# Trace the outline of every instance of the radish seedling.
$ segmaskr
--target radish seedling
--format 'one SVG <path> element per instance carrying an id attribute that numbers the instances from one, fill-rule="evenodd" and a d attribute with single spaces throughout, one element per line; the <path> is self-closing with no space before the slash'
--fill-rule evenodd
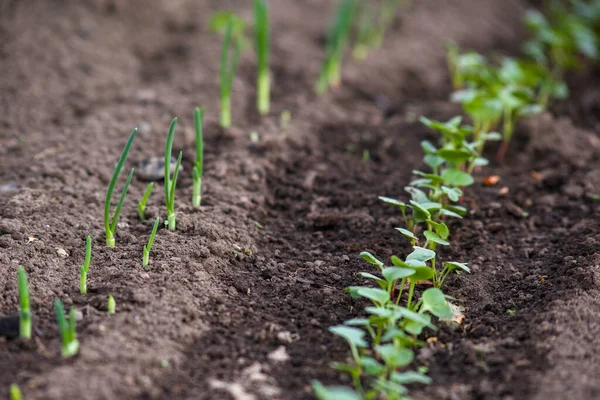
<path id="1" fill-rule="evenodd" d="M 145 211 L 147 202 L 153 188 L 154 184 L 154 182 L 150 182 L 147 187 L 140 202 L 138 204 L 138 213 L 140 220 L 145 221 L 146 219 Z"/>
<path id="2" fill-rule="evenodd" d="M 336 8 L 335 19 L 328 32 L 325 59 L 321 69 L 316 88 L 318 94 L 322 94 L 326 92 L 329 87 L 338 87 L 341 80 L 341 66 L 344 50 L 349 37 L 356 10 L 357 0 L 339 0 Z"/>
<path id="3" fill-rule="evenodd" d="M 30 302 L 27 276 L 24 267 L 19 266 L 17 270 L 19 297 L 19 334 L 21 338 L 27 339 L 31 339 L 31 332 L 32 324 L 31 319 Z"/>
<path id="4" fill-rule="evenodd" d="M 204 145 L 203 136 L 203 122 L 205 110 L 204 108 L 196 108 L 194 117 L 195 125 L 196 154 L 196 158 L 193 170 L 193 194 L 192 205 L 197 207 L 201 205 L 202 178 L 203 172 Z"/>
<path id="5" fill-rule="evenodd" d="M 164 178 L 165 200 L 167 215 L 167 224 L 169 230 L 176 230 L 175 197 L 175 193 L 177 180 L 182 158 L 182 152 L 180 152 L 177 161 L 173 175 L 171 179 L 170 164 L 172 152 L 172 147 L 177 120 L 177 118 L 174 118 L 170 126 L 165 149 L 165 164 Z"/>
<path id="6" fill-rule="evenodd" d="M 154 239 L 159 225 L 160 218 L 158 217 L 157 217 L 153 226 L 153 228 L 150 236 L 147 245 L 144 246 L 143 251 L 143 264 L 142 264 L 144 269 L 147 269 L 149 261 L 149 256 Z"/>
<path id="7" fill-rule="evenodd" d="M 10 387 L 10 400 L 22 400 L 23 398 L 22 393 L 18 385 L 14 384 L 11 384 Z"/>
<path id="8" fill-rule="evenodd" d="M 233 19 L 229 19 L 222 46 L 220 72 L 220 94 L 221 106 L 220 123 L 223 128 L 228 128 L 231 124 L 231 95 L 234 79 L 241 50 L 241 42 L 232 35 L 234 24 Z M 234 47 L 232 59 L 230 60 L 229 54 L 231 45 Z"/>
<path id="9" fill-rule="evenodd" d="M 87 275 L 89 270 L 89 266 L 91 261 L 92 239 L 89 234 L 86 239 L 85 259 L 84 263 L 80 269 L 80 294 L 87 294 Z"/>
<path id="10" fill-rule="evenodd" d="M 115 235 L 119 214 L 125 198 L 130 183 L 133 176 L 134 169 L 132 168 L 124 187 L 112 219 L 110 215 L 110 209 L 113 191 L 117 180 L 127 158 L 137 131 L 136 127 L 132 132 L 119 159 L 110 182 L 105 201 L 104 218 L 106 241 L 108 247 L 115 247 Z"/>
<path id="11" fill-rule="evenodd" d="M 110 315 L 115 314 L 116 310 L 116 303 L 112 295 L 110 295 L 109 294 L 107 303 L 108 315 Z"/>
<path id="12" fill-rule="evenodd" d="M 79 343 L 76 337 L 76 310 L 73 306 L 70 310 L 68 322 L 67 320 L 62 302 L 58 299 L 56 299 L 54 305 L 55 312 L 61 338 L 61 347 L 62 357 L 67 358 L 76 355 L 79 349 Z"/>
<path id="13" fill-rule="evenodd" d="M 266 0 L 253 0 L 254 11 L 255 31 L 255 43 L 258 68 L 257 89 L 257 107 L 259 112 L 263 115 L 268 114 L 270 105 L 270 82 L 269 59 L 270 26 L 268 5 Z"/>

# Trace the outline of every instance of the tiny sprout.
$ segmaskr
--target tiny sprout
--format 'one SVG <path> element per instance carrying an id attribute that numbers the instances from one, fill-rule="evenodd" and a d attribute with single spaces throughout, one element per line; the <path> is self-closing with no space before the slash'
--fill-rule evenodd
<path id="1" fill-rule="evenodd" d="M 365 161 L 370 161 L 371 159 L 370 153 L 368 149 L 364 149 L 362 155 L 362 160 Z"/>
<path id="2" fill-rule="evenodd" d="M 116 303 L 113 296 L 109 294 L 108 299 L 107 307 L 108 309 L 108 314 L 110 315 L 115 314 L 116 310 Z"/>
<path id="3" fill-rule="evenodd" d="M 23 266 L 19 266 L 17 270 L 18 279 L 19 299 L 20 337 L 26 339 L 31 339 L 31 319 L 30 302 L 28 285 L 26 272 Z"/>
<path id="4" fill-rule="evenodd" d="M 147 269 L 149 261 L 149 256 L 154 239 L 156 234 L 160 219 L 161 218 L 157 217 L 154 224 L 148 243 L 144 246 L 143 251 L 143 269 Z"/>
<path id="5" fill-rule="evenodd" d="M 10 400 L 22 400 L 23 398 L 22 393 L 18 385 L 14 384 L 11 384 L 10 387 Z"/>
<path id="6" fill-rule="evenodd" d="M 268 4 L 266 0 L 254 0 L 255 37 L 256 51 L 258 63 L 257 94 L 257 107 L 260 114 L 264 115 L 268 114 L 270 106 L 270 83 L 269 60 L 269 47 L 270 37 L 269 14 Z"/>
<path id="7" fill-rule="evenodd" d="M 196 155 L 195 164 L 193 168 L 193 194 L 192 205 L 197 207 L 201 205 L 201 195 L 202 185 L 203 165 L 204 151 L 203 128 L 203 122 L 205 110 L 204 108 L 196 108 L 194 117 L 195 125 Z"/>
<path id="8" fill-rule="evenodd" d="M 80 269 L 80 294 L 87 294 L 87 275 L 89 270 L 89 266 L 91 261 L 92 239 L 89 234 L 86 239 L 85 261 L 84 262 Z"/>
<path id="9" fill-rule="evenodd" d="M 283 110 L 280 116 L 280 128 L 283 130 L 287 130 L 290 121 L 292 116 L 290 111 L 288 110 Z"/>
<path id="10" fill-rule="evenodd" d="M 175 192 L 177 180 L 182 158 L 182 152 L 179 153 L 174 173 L 171 180 L 170 167 L 171 161 L 172 147 L 175 129 L 177 122 L 177 118 L 174 118 L 170 126 L 165 149 L 165 166 L 164 177 L 165 199 L 167 214 L 167 224 L 169 230 L 176 230 L 175 197 Z"/>
<path id="11" fill-rule="evenodd" d="M 150 182 L 147 187 L 140 202 L 138 204 L 138 213 L 140 220 L 144 221 L 147 218 L 145 212 L 147 202 L 153 188 L 154 184 L 154 182 Z"/>
<path id="12" fill-rule="evenodd" d="M 79 349 L 79 343 L 76 337 L 76 311 L 75 307 L 71 307 L 69 315 L 69 320 L 67 321 L 63 304 L 59 299 L 56 299 L 54 305 L 55 312 L 61 338 L 61 343 L 62 345 L 61 350 L 63 358 L 67 358 L 76 355 Z"/>
<path id="13" fill-rule="evenodd" d="M 512 309 L 508 309 L 507 311 L 508 315 L 512 317 L 516 314 L 516 310 Z"/>
<path id="14" fill-rule="evenodd" d="M 233 81 L 236 71 L 241 51 L 241 41 L 233 35 L 234 23 L 234 19 L 230 18 L 226 30 L 222 46 L 220 72 L 220 92 L 221 108 L 220 123 L 223 128 L 229 128 L 231 125 L 231 93 L 233 85 Z M 234 47 L 232 60 L 229 59 L 230 48 L 232 41 Z"/>
<path id="15" fill-rule="evenodd" d="M 106 242 L 108 247 L 115 247 L 115 234 L 119 215 L 130 183 L 133 176 L 134 169 L 132 168 L 122 192 L 114 214 L 111 220 L 110 215 L 110 205 L 115 184 L 127 158 L 137 131 L 136 127 L 132 132 L 119 159 L 110 182 L 106 197 L 104 213 L 104 221 L 106 237 Z"/>

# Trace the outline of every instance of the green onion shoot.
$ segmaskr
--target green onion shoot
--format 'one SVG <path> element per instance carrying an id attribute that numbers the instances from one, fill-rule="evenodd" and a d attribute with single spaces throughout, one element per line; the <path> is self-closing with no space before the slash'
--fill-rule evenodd
<path id="1" fill-rule="evenodd" d="M 23 398 L 22 393 L 18 385 L 14 384 L 11 384 L 10 387 L 9 391 L 10 393 L 10 400 L 22 400 Z"/>
<path id="2" fill-rule="evenodd" d="M 114 214 L 111 220 L 110 211 L 110 207 L 114 188 L 119 175 L 127 158 L 137 131 L 136 127 L 132 132 L 119 159 L 109 185 L 105 202 L 104 221 L 106 236 L 106 242 L 108 247 L 115 247 L 115 235 L 119 214 L 127 192 L 130 183 L 133 176 L 134 169 L 132 168 L 122 192 Z"/>
<path id="3" fill-rule="evenodd" d="M 31 319 L 30 302 L 28 284 L 26 272 L 23 266 L 19 266 L 17 270 L 19 297 L 19 313 L 20 323 L 19 327 L 20 333 L 20 337 L 26 339 L 31 339 Z"/>
<path id="4" fill-rule="evenodd" d="M 334 21 L 329 30 L 327 35 L 326 56 L 317 83 L 317 93 L 322 94 L 326 92 L 329 87 L 338 87 L 341 80 L 341 64 L 344 50 L 350 34 L 354 19 L 357 4 L 357 0 L 339 0 Z"/>
<path id="5" fill-rule="evenodd" d="M 154 239 L 159 225 L 160 218 L 158 217 L 157 217 L 154 224 L 148 243 L 144 246 L 143 251 L 143 269 L 147 269 L 149 261 L 149 256 Z"/>
<path id="6" fill-rule="evenodd" d="M 241 42 L 233 37 L 234 43 L 234 47 L 233 56 L 230 64 L 229 59 L 230 48 L 232 41 L 232 35 L 234 20 L 230 19 L 227 25 L 227 28 L 223 42 L 221 55 L 220 78 L 220 92 L 221 108 L 220 123 L 223 128 L 227 128 L 231 126 L 231 93 L 235 74 L 241 51 Z"/>
<path id="7" fill-rule="evenodd" d="M 86 239 L 85 261 L 84 262 L 80 269 L 80 294 L 87 294 L 87 276 L 91 259 L 92 243 L 92 239 L 89 234 Z"/>
<path id="8" fill-rule="evenodd" d="M 195 125 L 196 153 L 196 158 L 193 170 L 193 192 L 192 205 L 198 207 L 201 203 L 202 180 L 203 170 L 204 142 L 203 139 L 203 122 L 205 110 L 204 108 L 196 108 L 194 117 Z"/>
<path id="9" fill-rule="evenodd" d="M 165 151 L 164 177 L 165 201 L 167 212 L 167 222 L 169 230 L 175 230 L 176 226 L 175 203 L 174 201 L 175 197 L 175 192 L 177 180 L 182 158 L 182 151 L 179 154 L 172 180 L 171 177 L 170 168 L 171 162 L 172 146 L 176 124 L 177 124 L 177 118 L 174 118 L 170 126 Z"/>
<path id="10" fill-rule="evenodd" d="M 146 216 L 145 211 L 147 202 L 153 188 L 154 184 L 154 182 L 150 182 L 147 187 L 143 195 L 141 200 L 138 204 L 138 213 L 139 217 L 142 221 L 146 220 Z"/>
<path id="11" fill-rule="evenodd" d="M 270 106 L 270 84 L 269 61 L 269 47 L 270 37 L 269 14 L 268 6 L 266 0 L 254 0 L 253 4 L 254 8 L 256 51 L 258 68 L 257 87 L 257 107 L 260 114 L 264 115 L 268 114 Z"/>
<path id="12" fill-rule="evenodd" d="M 116 310 L 116 303 L 113 296 L 109 294 L 108 299 L 108 305 L 107 303 L 108 313 L 110 315 L 115 314 Z"/>
<path id="13" fill-rule="evenodd" d="M 61 351 L 63 358 L 67 358 L 76 355 L 79 349 L 79 343 L 76 337 L 76 311 L 75 307 L 71 307 L 68 322 L 66 316 L 62 301 L 56 298 L 54 305 L 55 312 L 61 338 L 61 345 L 62 343 Z"/>

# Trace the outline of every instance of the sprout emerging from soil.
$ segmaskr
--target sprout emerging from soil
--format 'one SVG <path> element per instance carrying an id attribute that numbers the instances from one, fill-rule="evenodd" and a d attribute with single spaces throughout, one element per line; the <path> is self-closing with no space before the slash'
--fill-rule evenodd
<path id="1" fill-rule="evenodd" d="M 18 385 L 14 384 L 11 384 L 10 387 L 10 400 L 22 400 L 23 398 L 22 393 Z"/>
<path id="2" fill-rule="evenodd" d="M 26 339 L 31 339 L 31 330 L 32 326 L 31 319 L 30 302 L 28 284 L 26 272 L 23 266 L 19 266 L 17 270 L 19 297 L 19 313 L 20 323 L 19 327 L 20 333 L 20 337 Z"/>
<path id="3" fill-rule="evenodd" d="M 171 177 L 170 165 L 175 128 L 177 123 L 177 118 L 174 118 L 170 126 L 165 149 L 165 166 L 164 177 L 165 199 L 167 214 L 167 222 L 169 230 L 176 230 L 175 197 L 175 193 L 177 180 L 182 158 L 182 152 L 180 152 L 177 161 L 172 179 Z"/>
<path id="4" fill-rule="evenodd" d="M 234 79 L 241 51 L 241 41 L 236 39 L 233 35 L 234 23 L 234 19 L 230 18 L 227 27 L 223 41 L 221 54 L 220 77 L 220 91 L 221 111 L 220 120 L 222 128 L 227 128 L 231 126 L 231 95 Z M 232 41 L 234 46 L 232 60 L 229 56 Z"/>
<path id="5" fill-rule="evenodd" d="M 203 134 L 203 123 L 205 108 L 196 108 L 194 117 L 195 125 L 196 153 L 196 157 L 195 164 L 193 168 L 193 192 L 192 205 L 196 207 L 201 205 L 202 178 L 203 174 L 204 145 Z"/>
<path id="6" fill-rule="evenodd" d="M 147 187 L 140 202 L 138 204 L 138 213 L 140 220 L 144 221 L 146 218 L 145 212 L 146 206 L 148 200 L 154 185 L 154 182 L 150 182 Z"/>
<path id="7" fill-rule="evenodd" d="M 255 27 L 255 42 L 258 67 L 257 88 L 257 107 L 260 114 L 264 115 L 268 114 L 270 106 L 270 82 L 269 59 L 270 27 L 268 4 L 266 0 L 253 0 Z"/>
<path id="8" fill-rule="evenodd" d="M 68 322 L 66 317 L 63 302 L 56 298 L 54 305 L 55 312 L 61 338 L 61 351 L 63 358 L 68 358 L 76 355 L 79 349 L 79 343 L 76 337 L 76 308 L 72 307 L 70 310 Z"/>
<path id="9" fill-rule="evenodd" d="M 396 15 L 401 2 L 397 0 L 383 0 L 378 8 L 374 5 L 365 3 L 359 3 L 357 23 L 356 41 L 352 53 L 354 58 L 361 61 L 365 60 L 370 50 L 381 46 L 384 34 L 387 29 L 392 23 Z"/>
<path id="10" fill-rule="evenodd" d="M 316 86 L 317 93 L 322 94 L 326 92 L 329 87 L 338 87 L 341 81 L 341 66 L 344 50 L 350 35 L 351 30 L 356 12 L 357 4 L 357 0 L 339 0 L 336 10 L 334 22 L 329 29 L 327 36 L 326 54 Z"/>
<path id="11" fill-rule="evenodd" d="M 115 234 L 119 215 L 130 183 L 133 176 L 134 169 L 132 168 L 124 187 L 112 219 L 110 215 L 110 208 L 113 191 L 120 173 L 127 158 L 137 131 L 136 127 L 132 132 L 119 159 L 110 182 L 105 201 L 104 220 L 107 247 L 115 247 Z"/>
<path id="12" fill-rule="evenodd" d="M 109 295 L 107 304 L 108 312 L 109 315 L 115 314 L 116 310 L 116 303 L 113 296 L 111 295 Z"/>
<path id="13" fill-rule="evenodd" d="M 87 275 L 89 270 L 89 266 L 91 261 L 92 239 L 89 234 L 86 239 L 85 261 L 84 262 L 80 269 L 80 294 L 87 294 Z"/>
<path id="14" fill-rule="evenodd" d="M 142 264 L 144 269 L 147 269 L 149 261 L 149 256 L 154 239 L 159 225 L 160 218 L 158 217 L 157 217 L 153 226 L 153 228 L 150 236 L 147 245 L 144 246 L 143 251 L 143 264 Z"/>

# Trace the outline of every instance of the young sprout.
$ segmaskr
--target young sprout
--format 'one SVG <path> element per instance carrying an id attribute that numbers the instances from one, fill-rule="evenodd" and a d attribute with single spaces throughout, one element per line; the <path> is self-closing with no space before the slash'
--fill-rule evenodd
<path id="1" fill-rule="evenodd" d="M 329 30 L 327 36 L 326 55 L 316 86 L 317 93 L 322 94 L 326 92 L 330 86 L 335 87 L 339 86 L 341 79 L 341 64 L 345 47 L 349 37 L 355 14 L 357 4 L 357 0 L 339 0 L 336 10 L 335 19 Z"/>
<path id="2" fill-rule="evenodd" d="M 286 109 L 281 112 L 280 119 L 280 128 L 283 130 L 287 130 L 289 123 L 291 120 L 291 113 L 290 111 Z"/>
<path id="3" fill-rule="evenodd" d="M 268 114 L 270 105 L 270 89 L 269 56 L 270 28 L 269 13 L 267 0 L 253 0 L 254 9 L 255 31 L 256 50 L 258 66 L 257 95 L 257 107 L 260 114 L 264 115 Z"/>
<path id="4" fill-rule="evenodd" d="M 27 277 L 24 267 L 19 266 L 17 270 L 18 281 L 19 297 L 20 336 L 20 338 L 31 339 L 31 319 L 30 302 Z"/>
<path id="5" fill-rule="evenodd" d="M 83 264 L 80 269 L 80 294 L 87 294 L 87 276 L 91 259 L 92 243 L 92 239 L 89 234 L 86 239 L 86 243 L 85 260 Z"/>
<path id="6" fill-rule="evenodd" d="M 10 387 L 10 400 L 22 400 L 23 398 L 22 393 L 18 385 L 14 384 L 11 384 Z"/>
<path id="7" fill-rule="evenodd" d="M 125 198 L 130 183 L 133 176 L 134 169 L 132 168 L 124 187 L 112 219 L 110 216 L 110 205 L 114 188 L 119 175 L 127 158 L 137 131 L 136 127 L 132 132 L 119 159 L 109 185 L 105 201 L 104 220 L 107 247 L 115 247 L 115 235 L 119 214 Z"/>
<path id="8" fill-rule="evenodd" d="M 171 162 L 172 146 L 176 124 L 177 124 L 177 118 L 174 118 L 170 126 L 165 151 L 165 166 L 164 177 L 165 201 L 167 212 L 167 222 L 169 230 L 176 230 L 175 199 L 175 192 L 177 180 L 182 158 L 182 151 L 179 154 L 172 180 L 171 177 L 170 168 Z"/>
<path id="9" fill-rule="evenodd" d="M 147 187 L 140 202 L 138 204 L 138 213 L 140 220 L 144 221 L 146 218 L 145 211 L 147 202 L 153 188 L 154 184 L 154 182 L 150 182 Z"/>
<path id="10" fill-rule="evenodd" d="M 67 358 L 77 354 L 79 347 L 79 343 L 76 337 L 76 311 L 75 307 L 71 307 L 69 315 L 69 320 L 67 321 L 63 304 L 59 299 L 56 299 L 54 305 L 55 312 L 60 333 L 62 346 L 61 350 L 63 358 Z"/>
<path id="11" fill-rule="evenodd" d="M 241 16 L 231 11 L 221 11 L 211 14 L 210 25 L 209 30 L 213 33 L 223 36 L 225 36 L 230 20 L 232 23 L 232 39 L 240 43 L 241 50 L 244 51 L 250 47 L 250 42 L 246 35 L 247 23 Z"/>
<path id="12" fill-rule="evenodd" d="M 110 315 L 115 314 L 116 308 L 116 303 L 113 296 L 109 294 L 108 299 L 108 305 L 107 303 L 108 310 L 108 314 Z"/>
<path id="13" fill-rule="evenodd" d="M 195 118 L 196 152 L 196 157 L 195 164 L 193 168 L 193 193 L 192 206 L 201 206 L 201 199 L 202 183 L 204 150 L 203 131 L 203 122 L 205 110 L 204 108 L 195 108 Z"/>
<path id="14" fill-rule="evenodd" d="M 230 19 L 227 25 L 227 28 L 223 42 L 221 55 L 220 78 L 220 89 L 221 111 L 220 120 L 222 128 L 228 128 L 231 124 L 231 93 L 235 74 L 241 50 L 241 42 L 235 39 L 232 34 L 234 25 L 233 19 Z M 233 47 L 234 45 L 233 56 L 230 62 L 229 58 L 230 47 L 233 40 Z"/>
<path id="15" fill-rule="evenodd" d="M 144 246 L 143 251 L 143 268 L 147 270 L 149 260 L 149 256 L 154 239 L 156 234 L 160 219 L 161 218 L 157 217 L 154 224 L 148 243 Z"/>

